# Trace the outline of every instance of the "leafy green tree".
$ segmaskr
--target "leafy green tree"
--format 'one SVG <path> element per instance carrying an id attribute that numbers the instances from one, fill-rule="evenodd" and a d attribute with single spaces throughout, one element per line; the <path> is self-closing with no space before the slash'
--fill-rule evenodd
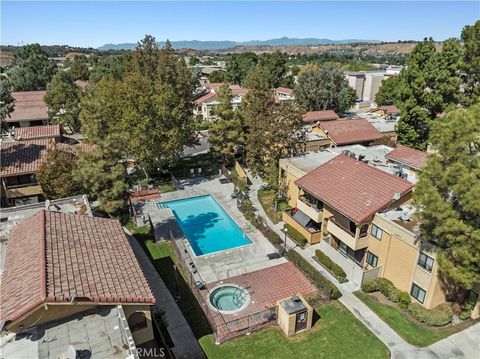
<path id="1" fill-rule="evenodd" d="M 54 199 L 72 196 L 80 193 L 80 185 L 75 181 L 73 173 L 76 169 L 77 159 L 73 153 L 61 149 L 56 146 L 48 151 L 45 159 L 42 163 L 36 175 L 38 181 L 42 188 L 43 193 L 47 199 Z"/>
<path id="2" fill-rule="evenodd" d="M 221 70 L 217 70 L 219 71 L 214 71 L 209 75 L 208 76 L 209 81 L 212 83 L 221 83 L 226 81 L 226 76 L 227 78 L 226 72 Z"/>
<path id="3" fill-rule="evenodd" d="M 117 80 L 107 77 L 100 81 L 99 86 L 92 86 L 91 93 L 85 101 L 85 110 L 82 110 L 82 123 L 88 136 L 95 143 L 106 135 L 102 131 L 107 130 L 106 134 L 116 133 L 121 134 L 120 140 L 125 155 L 135 160 L 147 177 L 158 169 L 172 165 L 177 161 L 185 146 L 196 143 L 195 128 L 192 111 L 191 96 L 193 92 L 192 76 L 183 59 L 174 54 L 171 44 L 167 41 L 164 48 L 160 50 L 157 46 L 154 38 L 148 35 L 139 44 L 133 53 L 121 79 Z M 106 118 L 114 120 L 107 124 Z"/>
<path id="4" fill-rule="evenodd" d="M 249 52 L 244 52 L 246 53 L 234 54 L 227 60 L 226 65 L 226 78 L 230 83 L 244 85 L 247 75 L 250 72 L 255 68 L 258 62 L 258 57 L 255 53 Z"/>
<path id="5" fill-rule="evenodd" d="M 398 90 L 400 85 L 400 81 L 401 79 L 397 76 L 393 76 L 383 81 L 375 97 L 375 101 L 378 106 L 391 105 L 397 103 L 399 98 Z"/>
<path id="6" fill-rule="evenodd" d="M 62 71 L 58 71 L 47 86 L 47 91 L 44 100 L 48 106 L 49 121 L 52 123 L 68 127 L 74 132 L 79 132 L 80 128 L 80 122 L 79 118 L 80 110 L 80 105 L 81 89 L 78 88 L 73 81 L 69 73 Z"/>
<path id="7" fill-rule="evenodd" d="M 461 34 L 461 39 L 464 45 L 464 54 L 462 71 L 463 83 L 463 97 L 462 102 L 466 105 L 471 105 L 480 101 L 480 20 L 473 25 L 469 26 L 465 26 Z"/>
<path id="8" fill-rule="evenodd" d="M 310 65 L 300 71 L 298 76 L 297 85 L 295 89 L 295 97 L 297 102 L 302 106 L 309 111 L 320 110 L 333 110 L 338 113 L 344 112 L 354 105 L 356 97 L 356 93 L 349 85 L 342 70 L 334 65 L 324 65 L 320 67 L 314 65 Z"/>
<path id="9" fill-rule="evenodd" d="M 282 53 L 279 51 L 274 51 L 276 52 L 263 54 L 259 59 L 259 66 L 263 67 L 264 72 L 268 80 L 269 84 L 271 88 L 275 88 L 280 86 L 289 87 L 293 87 L 293 77 L 290 73 L 289 67 L 287 65 L 287 61 L 286 54 Z"/>
<path id="10" fill-rule="evenodd" d="M 243 113 L 247 130 L 246 135 L 246 161 L 249 168 L 254 174 L 271 181 L 273 186 L 278 186 L 278 176 L 273 176 L 272 171 L 278 169 L 278 160 L 283 157 L 291 157 L 305 149 L 306 135 L 303 124 L 302 111 L 295 103 L 288 102 L 282 103 L 276 103 L 266 75 L 261 67 L 258 67 L 247 76 L 246 85 L 249 90 L 242 103 Z"/>
<path id="11" fill-rule="evenodd" d="M 105 138 L 101 143 L 98 143 L 94 151 L 81 153 L 78 162 L 77 168 L 74 172 L 74 178 L 76 182 L 81 184 L 83 190 L 88 196 L 90 200 L 99 202 L 99 209 L 110 215 L 114 215 L 126 206 L 128 195 L 128 187 L 126 177 L 126 171 L 122 163 L 117 160 L 122 154 L 119 149 L 117 140 L 113 136 Z"/>
<path id="12" fill-rule="evenodd" d="M 189 64 L 190 66 L 194 66 L 200 63 L 200 59 L 197 57 L 195 56 L 191 56 L 189 60 Z"/>
<path id="13" fill-rule="evenodd" d="M 89 79 L 90 73 L 89 68 L 90 64 L 89 63 L 89 59 L 84 55 L 76 55 L 69 68 L 69 73 L 71 77 L 74 81 L 77 80 L 81 80 L 85 81 Z"/>
<path id="14" fill-rule="evenodd" d="M 437 116 L 450 106 L 458 102 L 461 84 L 460 78 L 461 50 L 460 44 L 454 39 L 446 41 L 442 52 L 436 52 L 435 42 L 430 38 L 416 45 L 409 57 L 406 66 L 399 76 L 398 82 L 398 105 L 400 109 L 401 118 L 396 129 L 400 143 L 420 149 L 426 149 L 431 124 L 436 120 Z"/>
<path id="15" fill-rule="evenodd" d="M 94 66 L 90 73 L 89 81 L 93 83 L 100 81 L 103 77 L 107 77 L 116 80 L 121 80 L 125 71 L 129 61 L 130 61 L 131 53 L 120 55 L 116 55 L 102 56 Z"/>
<path id="16" fill-rule="evenodd" d="M 12 86 L 15 91 L 22 91 L 41 90 L 45 89 L 48 82 L 50 81 L 56 70 L 56 65 L 41 48 L 39 44 L 30 44 L 22 47 L 14 56 L 13 67 L 9 74 L 10 79 Z"/>
<path id="17" fill-rule="evenodd" d="M 3 127 L 5 119 L 10 116 L 10 115 L 14 110 L 15 105 L 13 96 L 11 94 L 11 85 L 7 77 L 3 76 L 0 76 L 0 121 L 2 121 L 2 129 Z"/>
<path id="18" fill-rule="evenodd" d="M 437 260 L 442 272 L 460 288 L 470 289 L 480 281 L 480 123 L 480 105 L 478 104 L 468 109 L 458 109 L 449 113 L 441 120 L 432 125 L 430 141 L 435 150 L 434 154 L 429 155 L 426 165 L 420 173 L 414 196 L 423 241 L 433 241 L 437 249 Z"/>
<path id="19" fill-rule="evenodd" d="M 213 111 L 213 114 L 219 118 L 211 124 L 209 131 L 209 140 L 211 147 L 211 152 L 216 156 L 222 158 L 224 162 L 238 154 L 243 147 L 245 142 L 244 133 L 240 111 L 232 108 L 231 101 L 233 95 L 228 83 L 223 83 L 218 92 L 217 97 L 219 104 Z"/>

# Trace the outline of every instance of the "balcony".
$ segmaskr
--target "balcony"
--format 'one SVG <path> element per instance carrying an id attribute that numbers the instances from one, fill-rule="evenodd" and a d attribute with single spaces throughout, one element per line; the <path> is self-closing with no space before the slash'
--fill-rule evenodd
<path id="1" fill-rule="evenodd" d="M 300 224 L 293 216 L 291 211 L 295 209 L 288 209 L 282 213 L 282 221 L 290 225 L 304 236 L 307 240 L 309 244 L 319 243 L 321 239 L 321 230 L 320 226 L 316 225 L 312 225 L 312 223 L 307 223 L 307 225 Z"/>
<path id="2" fill-rule="evenodd" d="M 40 185 L 34 184 L 31 185 L 10 187 L 5 189 L 6 198 L 10 199 L 14 198 L 23 197 L 28 197 L 42 194 L 42 190 Z"/>
<path id="3" fill-rule="evenodd" d="M 348 229 L 340 225 L 333 217 L 329 219 L 327 226 L 327 231 L 332 235 L 337 238 L 341 241 L 345 243 L 346 245 L 354 250 L 356 250 L 368 247 L 368 243 L 367 236 L 360 237 L 355 233 L 352 232 Z"/>
<path id="4" fill-rule="evenodd" d="M 316 205 L 309 203 L 308 202 L 305 196 L 300 196 L 297 200 L 297 208 L 303 212 L 314 221 L 318 223 L 322 223 L 323 214 L 323 210 L 316 207 Z"/>

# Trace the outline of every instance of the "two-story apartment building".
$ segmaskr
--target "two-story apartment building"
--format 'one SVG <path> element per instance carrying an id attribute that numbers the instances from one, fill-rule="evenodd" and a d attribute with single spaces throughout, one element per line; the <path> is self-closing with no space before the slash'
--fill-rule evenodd
<path id="1" fill-rule="evenodd" d="M 214 120 L 215 116 L 213 115 L 212 111 L 219 103 L 217 99 L 217 94 L 222 84 L 223 83 L 209 83 L 204 85 L 205 91 L 203 95 L 194 101 L 194 115 L 199 116 L 204 120 Z M 238 85 L 229 85 L 232 92 L 231 104 L 234 109 L 238 109 L 241 105 L 242 99 L 249 90 Z"/>
<path id="2" fill-rule="evenodd" d="M 56 143 L 55 137 L 53 138 L 31 140 L 2 142 L 0 146 L 0 160 L 1 164 L 0 173 L 1 188 L 0 189 L 1 206 L 12 206 L 36 203 L 44 199 L 42 190 L 36 179 L 36 174 L 46 157 L 48 150 L 56 147 L 72 155 L 77 155 L 79 151 L 89 151 L 92 147 L 85 145 L 72 145 L 64 143 Z"/>

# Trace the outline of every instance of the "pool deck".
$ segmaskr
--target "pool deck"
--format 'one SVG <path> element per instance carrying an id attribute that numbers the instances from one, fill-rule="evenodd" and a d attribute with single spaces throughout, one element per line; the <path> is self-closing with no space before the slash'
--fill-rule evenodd
<path id="1" fill-rule="evenodd" d="M 223 184 L 219 182 L 219 177 L 214 178 L 205 178 L 189 180 L 182 183 L 184 190 L 164 193 L 159 200 L 144 202 L 141 209 L 144 215 L 148 214 L 154 227 L 156 240 L 158 242 L 169 240 L 169 231 L 182 236 L 170 209 L 158 209 L 155 203 L 211 194 L 250 239 L 253 243 L 201 256 L 196 256 L 186 240 L 181 241 L 188 252 L 203 282 L 208 283 L 216 282 L 232 277 L 243 275 L 247 273 L 275 266 L 286 262 L 285 258 L 281 258 L 269 260 L 266 255 L 277 251 L 275 247 L 264 237 L 262 233 L 250 224 L 236 206 L 236 199 L 230 198 L 234 188 L 232 183 Z"/>

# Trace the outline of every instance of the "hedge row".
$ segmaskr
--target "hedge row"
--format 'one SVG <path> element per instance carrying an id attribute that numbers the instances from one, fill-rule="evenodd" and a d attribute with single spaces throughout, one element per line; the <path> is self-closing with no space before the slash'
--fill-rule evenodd
<path id="1" fill-rule="evenodd" d="M 442 326 L 446 325 L 452 321 L 453 312 L 450 303 L 444 303 L 430 310 L 425 308 L 421 305 L 417 303 L 410 303 L 408 307 L 408 311 L 415 319 L 424 323 L 429 326 Z"/>
<path id="2" fill-rule="evenodd" d="M 344 282 L 348 279 L 346 279 L 346 274 L 342 268 L 334 262 L 325 254 L 320 250 L 316 250 L 315 253 L 316 257 L 320 263 L 333 273 L 337 278 L 340 282 Z"/>
<path id="3" fill-rule="evenodd" d="M 287 229 L 287 233 L 290 238 L 297 243 L 299 247 L 304 248 L 304 247 L 307 243 L 307 239 L 303 235 L 290 225 L 289 224 L 285 224 L 285 226 Z"/>
<path id="4" fill-rule="evenodd" d="M 398 303 L 400 307 L 407 310 L 413 318 L 430 326 L 444 326 L 451 322 L 453 313 L 450 303 L 444 303 L 432 309 L 427 309 L 418 303 L 412 302 L 409 294 L 396 288 L 391 281 L 384 278 L 377 278 L 377 279 L 369 281 L 363 284 L 362 290 L 367 293 L 379 291 L 387 298 L 394 302 Z"/>
<path id="5" fill-rule="evenodd" d="M 287 254 L 287 259 L 294 263 L 297 268 L 308 278 L 309 278 L 316 287 L 323 292 L 332 299 L 339 299 L 342 295 L 338 288 L 321 275 L 313 266 L 298 253 L 294 250 L 289 250 Z"/>
<path id="6" fill-rule="evenodd" d="M 393 302 L 397 303 L 404 309 L 408 307 L 411 302 L 410 296 L 407 292 L 397 289 L 392 282 L 387 279 L 383 278 L 378 278 L 367 282 L 362 285 L 362 290 L 367 293 L 376 291 L 380 291 L 382 294 Z"/>

